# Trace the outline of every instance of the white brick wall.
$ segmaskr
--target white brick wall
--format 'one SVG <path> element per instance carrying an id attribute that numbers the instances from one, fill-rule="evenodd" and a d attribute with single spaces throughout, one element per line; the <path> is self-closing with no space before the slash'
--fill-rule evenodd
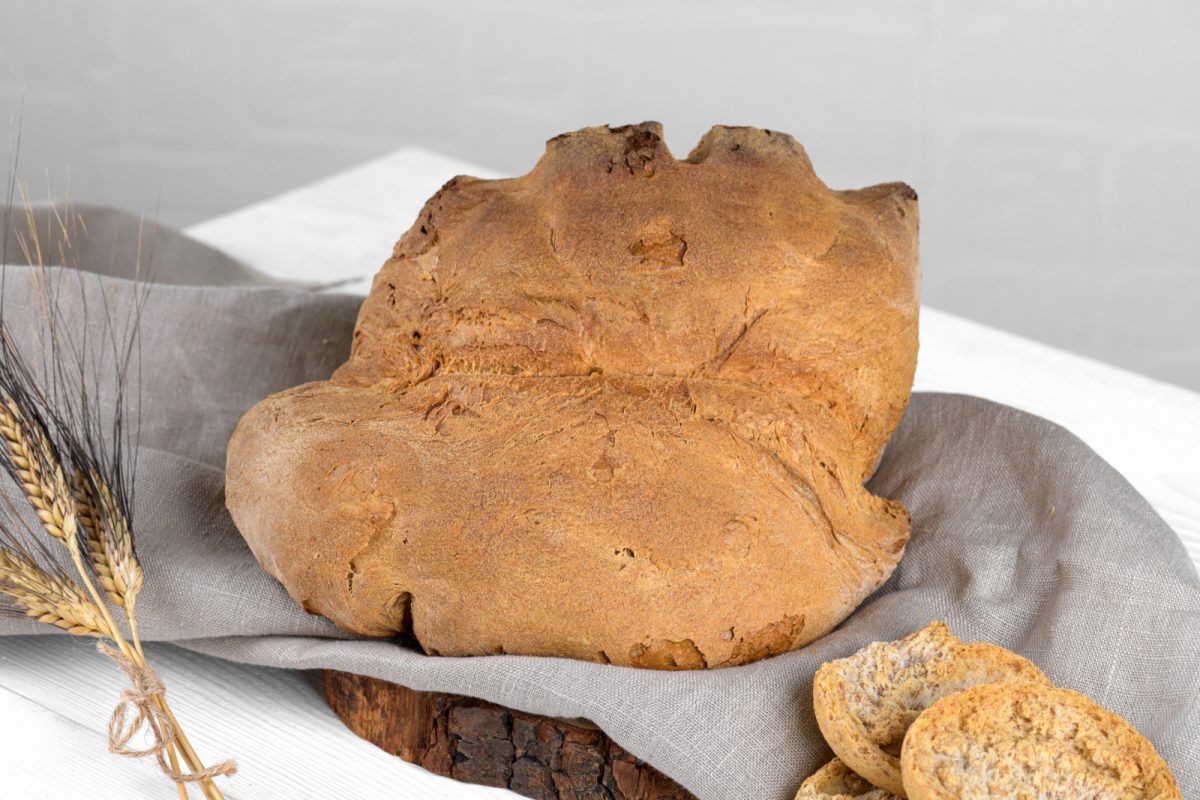
<path id="1" fill-rule="evenodd" d="M 921 192 L 926 298 L 931 304 L 1200 390 L 1200 227 L 1191 202 L 1200 190 L 1200 5 L 1190 0 L 1009 0 L 1003 3 L 950 0 L 874 0 L 854 2 L 536 2 L 395 3 L 382 0 L 245 0 L 223 3 L 4 0 L 0 10 L 0 113 L 15 113 L 24 97 L 20 174 L 41 187 L 50 168 L 58 188 L 69 163 L 74 197 L 158 213 L 165 222 L 185 225 L 409 143 L 422 144 L 517 174 L 529 168 L 550 135 L 586 125 L 660 119 L 675 152 L 684 154 L 712 122 L 746 123 L 790 131 L 806 145 L 822 177 L 837 187 L 903 178 Z"/>

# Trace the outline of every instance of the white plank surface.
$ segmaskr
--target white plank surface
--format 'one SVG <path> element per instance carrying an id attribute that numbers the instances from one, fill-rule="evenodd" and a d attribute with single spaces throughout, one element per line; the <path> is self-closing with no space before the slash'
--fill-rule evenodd
<path id="1" fill-rule="evenodd" d="M 1200 561 L 1200 395 L 926 308 L 922 320 L 922 349 L 915 388 L 980 395 L 1042 415 L 1070 428 L 1125 474 L 1181 536 L 1195 560 Z M 151 647 L 151 659 L 162 673 L 181 720 L 205 756 L 237 755 L 242 770 L 226 784 L 230 800 L 286 797 L 515 798 L 507 791 L 459 785 L 387 756 L 349 733 L 325 706 L 312 675 L 231 664 L 162 645 Z M 276 277 L 321 283 L 351 277 L 347 289 L 365 291 L 373 274 L 429 195 L 456 173 L 494 176 L 489 170 L 416 149 L 406 149 L 322 181 L 193 227 L 189 233 Z M 121 684 L 115 668 L 78 641 L 60 637 L 0 638 L 0 780 L 0 797 L 61 798 L 81 794 L 96 798 L 173 797 L 172 791 L 148 764 L 131 764 L 105 752 L 103 732 Z"/>
<path id="2" fill-rule="evenodd" d="M 509 791 L 459 784 L 387 755 L 350 732 L 323 702 L 317 675 L 232 664 L 165 645 L 149 645 L 147 655 L 161 675 L 178 718 L 200 754 L 209 764 L 235 755 L 239 773 L 220 782 L 228 800 L 296 798 L 363 798 L 496 800 L 517 797 Z M 162 776 L 152 759 L 133 761 L 108 754 L 104 732 L 117 697 L 125 685 L 120 671 L 82 640 L 57 635 L 0 639 L 0 799 L 44 797 L 53 800 L 83 796 L 112 800 L 132 798 L 178 798 L 173 786 Z"/>

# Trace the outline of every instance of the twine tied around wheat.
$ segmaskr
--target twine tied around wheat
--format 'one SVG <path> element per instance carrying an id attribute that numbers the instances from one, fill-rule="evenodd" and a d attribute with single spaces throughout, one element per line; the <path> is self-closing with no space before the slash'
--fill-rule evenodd
<path id="1" fill-rule="evenodd" d="M 121 691 L 121 701 L 114 710 L 108 726 L 108 748 L 111 753 L 130 758 L 155 757 L 162 771 L 174 782 L 197 782 L 234 774 L 237 768 L 234 760 L 227 760 L 197 771 L 183 772 L 172 768 L 166 757 L 167 750 L 175 740 L 176 728 L 158 704 L 157 698 L 162 696 L 165 690 L 153 667 L 140 665 L 104 641 L 99 641 L 96 649 L 119 666 L 128 678 L 132 688 Z M 128 746 L 139 730 L 148 733 L 152 743 L 148 748 L 138 749 Z M 131 708 L 134 713 L 130 721 Z"/>

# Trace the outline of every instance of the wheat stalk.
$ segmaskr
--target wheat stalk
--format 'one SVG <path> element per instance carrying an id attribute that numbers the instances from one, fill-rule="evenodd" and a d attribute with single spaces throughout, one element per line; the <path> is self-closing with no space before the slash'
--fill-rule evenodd
<path id="1" fill-rule="evenodd" d="M 125 658 L 144 671 L 148 666 L 137 630 L 134 602 L 143 579 L 135 551 L 127 517 L 98 471 L 89 472 L 90 479 L 77 472 L 75 493 L 67 488 L 62 462 L 42 422 L 6 387 L 0 387 L 0 437 L 12 474 L 48 534 L 65 546 L 87 591 L 37 569 L 34 563 L 11 550 L 0 550 L 8 567 L 0 577 L 0 591 L 26 614 L 74 632 L 111 639 Z M 177 744 L 193 774 L 209 773 L 184 734 L 164 697 L 159 693 L 152 699 L 174 731 L 166 749 L 172 770 L 178 775 L 178 764 L 174 748 Z M 125 639 L 88 574 L 89 565 L 108 595 L 116 594 L 131 626 L 134 645 Z M 212 800 L 220 800 L 223 795 L 209 776 L 199 780 L 202 791 Z M 82 523 L 87 547 L 87 563 L 76 534 Z M 152 718 L 148 721 L 160 739 L 164 734 Z M 181 798 L 188 797 L 182 780 L 177 780 Z"/>
<path id="2" fill-rule="evenodd" d="M 134 693 L 127 692 L 110 725 L 110 750 L 130 757 L 156 753 L 160 765 L 176 784 L 181 800 L 187 800 L 186 782 L 195 781 L 209 800 L 223 800 L 213 778 L 234 772 L 233 761 L 206 768 L 180 727 L 147 660 L 140 640 L 135 604 L 145 577 L 135 547 L 121 456 L 124 415 L 123 393 L 141 309 L 139 304 L 130 320 L 134 334 L 121 345 L 108 317 L 117 386 L 111 454 L 93 413 L 91 388 L 87 384 L 87 367 L 96 363 L 59 324 L 63 314 L 50 290 L 44 293 L 50 352 L 45 363 L 56 370 L 47 390 L 35 382 L 16 349 L 4 322 L 0 281 L 0 461 L 29 502 L 46 533 L 66 549 L 80 582 L 44 571 L 0 522 L 0 598 L 30 617 L 75 633 L 111 640 L 117 650 L 100 648 L 132 678 Z M 72 265 L 74 227 L 85 227 L 68 203 L 66 218 L 53 207 L 57 246 L 62 265 Z M 32 267 L 45 268 L 42 245 L 27 192 L 21 185 L 29 237 L 17 233 L 18 244 Z M 130 751 L 125 745 L 143 719 L 150 728 L 159 748 L 147 751 Z M 125 705 L 137 698 L 138 722 L 121 733 Z M 131 634 L 127 640 L 105 603 L 105 597 L 124 613 Z M 12 204 L 13 182 L 5 215 L 5 237 Z M 190 772 L 180 773 L 177 750 Z M 141 233 L 139 229 L 137 267 L 141 266 Z"/>
<path id="3" fill-rule="evenodd" d="M 86 493 L 75 494 L 67 486 L 62 463 L 41 421 L 6 387 L 0 387 L 0 436 L 13 476 L 48 534 L 65 546 L 88 593 L 75 586 L 29 570 L 33 563 L 7 551 L 7 562 L 20 568 L 16 573 L 24 582 L 11 584 L 16 591 L 4 591 L 20 609 L 41 621 L 111 639 L 125 657 L 144 671 L 148 666 L 139 638 L 134 648 L 125 639 L 90 578 L 77 535 L 81 517 L 78 508 L 81 497 L 87 508 L 84 526 L 88 561 L 107 593 L 117 595 L 134 632 L 137 624 L 132 606 L 142 579 L 127 521 L 104 480 L 75 479 L 76 487 L 87 486 Z M 153 701 L 174 728 L 175 738 L 167 748 L 172 769 L 178 774 L 178 762 L 173 748 L 176 740 L 194 774 L 206 770 L 183 733 L 161 693 Z M 218 800 L 222 795 L 211 779 L 201 781 L 201 788 L 209 799 Z M 59 591 L 46 594 L 35 590 L 49 586 Z M 180 798 L 186 798 L 186 790 L 179 780 Z M 161 729 L 151 720 L 156 736 L 162 737 Z"/>

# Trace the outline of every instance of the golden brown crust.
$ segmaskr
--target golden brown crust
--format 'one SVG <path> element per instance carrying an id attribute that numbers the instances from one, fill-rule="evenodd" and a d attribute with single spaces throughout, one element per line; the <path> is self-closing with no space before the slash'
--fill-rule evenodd
<path id="1" fill-rule="evenodd" d="M 848 768 L 845 764 L 836 757 L 803 782 L 794 800 L 899 800 L 897 796 L 874 786 Z"/>
<path id="2" fill-rule="evenodd" d="M 1181 796 L 1170 770 L 1151 744 L 1125 720 L 1078 693 L 1041 683 L 1009 682 L 976 687 L 942 699 L 920 715 L 904 739 L 902 760 L 903 781 L 910 800 L 979 800 L 996 797 L 1037 798 L 1048 800 L 1073 800 L 1086 797 L 1101 800 L 1178 800 Z"/>
<path id="3" fill-rule="evenodd" d="M 900 747 L 907 729 L 924 709 L 942 697 L 972 686 L 999 681 L 1019 680 L 1049 682 L 1039 669 L 1028 660 L 990 643 L 963 643 L 951 634 L 943 622 L 935 622 L 899 641 L 872 643 L 850 657 L 826 663 L 818 671 L 813 681 L 814 709 L 819 726 L 829 746 L 850 769 L 873 784 L 903 797 L 905 791 L 900 770 Z"/>
<path id="4" fill-rule="evenodd" d="M 351 359 L 329 380 L 269 397 L 244 416 L 229 446 L 226 502 L 259 561 L 306 607 L 359 634 L 382 635 L 411 630 L 429 652 L 458 655 L 500 652 L 567 656 L 657 668 L 694 668 L 740 664 L 801 646 L 828 632 L 888 577 L 903 552 L 911 525 L 900 504 L 869 495 L 861 486 L 906 407 L 917 348 L 917 213 L 914 193 L 901 184 L 832 193 L 815 175 L 801 147 L 786 135 L 746 128 L 714 128 L 687 161 L 670 157 L 656 123 L 617 129 L 589 129 L 555 138 L 532 173 L 512 180 L 454 179 L 432 198 L 378 275 L 360 313 Z"/>

